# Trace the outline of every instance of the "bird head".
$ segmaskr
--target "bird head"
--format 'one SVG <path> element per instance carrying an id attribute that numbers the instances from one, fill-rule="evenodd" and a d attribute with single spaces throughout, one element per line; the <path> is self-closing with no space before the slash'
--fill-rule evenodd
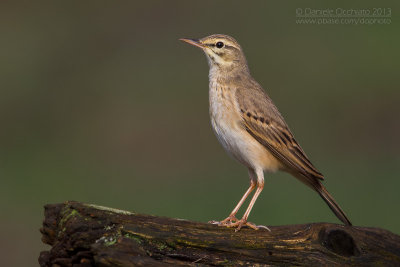
<path id="1" fill-rule="evenodd" d="M 180 39 L 180 40 L 190 44 L 198 47 L 202 49 L 206 55 L 208 59 L 209 64 L 211 68 L 216 67 L 220 69 L 232 70 L 233 69 L 247 69 L 247 63 L 241 47 L 237 41 L 233 38 L 229 36 L 220 34 L 215 34 L 199 39 L 194 39 L 184 38 Z"/>

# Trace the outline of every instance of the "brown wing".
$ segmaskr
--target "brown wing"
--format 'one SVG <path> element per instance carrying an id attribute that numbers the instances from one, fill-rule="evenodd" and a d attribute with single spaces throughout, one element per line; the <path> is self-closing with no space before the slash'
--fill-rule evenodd
<path id="1" fill-rule="evenodd" d="M 294 138 L 283 118 L 271 100 L 264 91 L 255 81 L 251 81 L 251 83 L 246 85 L 242 84 L 246 91 L 240 89 L 236 90 L 236 97 L 238 101 L 243 120 L 243 126 L 247 131 L 251 135 L 285 165 L 288 171 L 303 182 L 318 192 L 338 218 L 344 223 L 348 225 L 352 225 L 347 216 L 321 183 L 323 176 L 312 164 Z"/>
<path id="2" fill-rule="evenodd" d="M 236 95 L 243 120 L 243 125 L 249 134 L 265 147 L 288 168 L 286 169 L 294 174 L 300 174 L 307 179 L 309 183 L 314 184 L 315 178 L 323 180 L 323 175 L 315 168 L 293 136 L 283 118 L 271 100 L 260 86 L 255 83 L 250 87 L 254 89 L 246 89 L 246 95 L 243 90 L 237 90 Z"/>

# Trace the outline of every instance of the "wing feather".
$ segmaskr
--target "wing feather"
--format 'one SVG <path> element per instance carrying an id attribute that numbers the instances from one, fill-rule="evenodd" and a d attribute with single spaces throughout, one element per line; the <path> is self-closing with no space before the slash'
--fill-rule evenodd
<path id="1" fill-rule="evenodd" d="M 310 161 L 300 146 L 295 139 L 280 113 L 267 95 L 262 89 L 254 90 L 243 95 L 243 90 L 237 90 L 236 95 L 242 115 L 243 121 L 243 125 L 247 132 L 268 150 L 285 165 L 290 172 L 300 174 L 304 177 L 310 179 L 311 183 L 315 178 L 323 180 L 323 176 L 314 166 Z M 253 84 L 252 88 L 256 88 Z"/>

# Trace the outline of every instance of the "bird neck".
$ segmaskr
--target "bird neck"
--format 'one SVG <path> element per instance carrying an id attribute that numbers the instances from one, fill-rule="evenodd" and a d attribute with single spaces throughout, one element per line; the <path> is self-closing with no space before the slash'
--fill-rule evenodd
<path id="1" fill-rule="evenodd" d="M 233 64 L 229 66 L 225 66 L 221 67 L 221 65 L 215 64 L 210 64 L 209 77 L 210 82 L 219 82 L 232 80 L 239 76 L 239 77 L 243 77 L 250 76 L 250 72 L 248 67 L 247 64 Z"/>

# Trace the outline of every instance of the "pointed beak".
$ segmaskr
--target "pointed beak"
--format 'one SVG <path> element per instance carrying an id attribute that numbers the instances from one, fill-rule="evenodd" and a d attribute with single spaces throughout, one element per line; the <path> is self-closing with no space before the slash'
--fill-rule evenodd
<path id="1" fill-rule="evenodd" d="M 202 49 L 206 47 L 197 39 L 181 38 L 182 39 L 178 39 L 182 41 L 198 47 L 202 48 Z"/>

